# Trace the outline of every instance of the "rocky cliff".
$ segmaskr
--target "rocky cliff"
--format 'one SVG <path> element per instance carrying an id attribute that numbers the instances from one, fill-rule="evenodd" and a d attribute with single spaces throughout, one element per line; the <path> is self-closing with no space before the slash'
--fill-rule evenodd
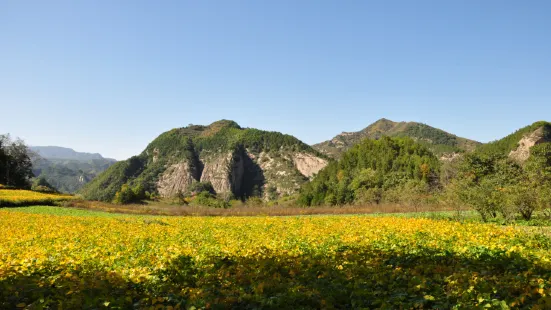
<path id="1" fill-rule="evenodd" d="M 294 137 L 279 133 L 241 127 L 233 121 L 222 120 L 207 126 L 195 125 L 171 130 L 162 134 L 148 145 L 141 154 L 109 169 L 84 188 L 81 192 L 87 199 L 112 200 L 116 191 L 123 184 L 135 185 L 140 184 L 151 192 L 155 192 L 164 197 L 171 197 L 181 193 L 189 192 L 193 182 L 210 182 L 217 194 L 243 198 L 251 196 L 261 196 L 266 198 L 268 191 L 280 195 L 294 194 L 304 183 L 327 164 L 327 159 L 317 151 Z"/>
<path id="2" fill-rule="evenodd" d="M 513 159 L 519 162 L 523 162 L 527 160 L 530 156 L 530 149 L 534 146 L 538 144 L 544 143 L 551 142 L 551 138 L 545 131 L 545 127 L 543 126 L 538 128 L 532 132 L 527 134 L 522 137 L 518 143 L 518 145 L 515 149 L 510 152 L 508 156 Z"/>

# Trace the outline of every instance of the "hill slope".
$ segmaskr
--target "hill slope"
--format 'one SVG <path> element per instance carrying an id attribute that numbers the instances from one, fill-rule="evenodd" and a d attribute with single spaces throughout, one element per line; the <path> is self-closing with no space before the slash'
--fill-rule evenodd
<path id="1" fill-rule="evenodd" d="M 313 145 L 315 149 L 325 154 L 334 158 L 340 158 L 343 152 L 349 149 L 360 142 L 363 138 L 378 139 L 383 136 L 396 137 L 409 137 L 422 144 L 439 156 L 448 153 L 455 153 L 473 150 L 482 143 L 459 137 L 441 130 L 424 124 L 413 122 L 394 122 L 383 118 L 370 125 L 361 131 L 355 132 L 344 132 L 334 137 L 333 139 Z"/>
<path id="2" fill-rule="evenodd" d="M 551 143 L 551 123 L 544 121 L 539 121 L 522 128 L 503 138 L 483 145 L 477 148 L 477 152 L 484 153 L 495 153 L 503 155 L 507 155 L 511 158 L 521 162 L 527 160 L 530 155 L 530 150 L 532 146 L 543 143 Z"/>
<path id="3" fill-rule="evenodd" d="M 141 154 L 115 164 L 83 188 L 81 192 L 88 199 L 110 201 L 124 183 L 132 186 L 141 185 L 148 191 L 157 193 L 164 197 L 170 197 L 189 191 L 192 184 L 196 182 L 211 182 L 217 194 L 225 194 L 237 197 L 260 196 L 266 197 L 268 192 L 282 195 L 295 193 L 301 185 L 327 164 L 327 159 L 312 148 L 294 137 L 275 132 L 269 132 L 255 129 L 243 128 L 233 121 L 221 120 L 207 126 L 197 125 L 174 129 L 163 133 L 150 143 Z"/>
<path id="4" fill-rule="evenodd" d="M 35 176 L 44 178 L 57 189 L 63 192 L 70 193 L 74 193 L 91 180 L 110 166 L 116 162 L 116 160 L 103 157 L 99 154 L 77 152 L 72 149 L 52 146 L 34 146 L 29 148 L 39 155 L 33 159 L 33 172 Z"/>
<path id="5" fill-rule="evenodd" d="M 341 159 L 332 162 L 326 167 L 309 183 L 302 188 L 299 202 L 304 205 L 338 205 L 356 203 L 378 203 L 382 200 L 391 201 L 390 196 L 395 196 L 393 190 L 398 190 L 403 197 L 406 190 L 426 191 L 430 185 L 436 183 L 440 164 L 436 156 L 424 146 L 409 138 L 392 138 L 384 136 L 377 140 L 365 139 L 342 154 Z"/>

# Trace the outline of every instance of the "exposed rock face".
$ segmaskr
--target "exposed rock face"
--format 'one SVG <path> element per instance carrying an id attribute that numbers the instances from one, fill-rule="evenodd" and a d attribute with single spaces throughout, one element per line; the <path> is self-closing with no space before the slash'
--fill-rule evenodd
<path id="1" fill-rule="evenodd" d="M 263 191 L 265 195 L 267 187 L 275 187 L 279 194 L 291 194 L 295 192 L 306 178 L 310 178 L 328 164 L 326 160 L 307 153 L 297 153 L 287 156 L 276 156 L 266 153 L 254 154 L 247 151 L 236 151 L 225 153 L 209 153 L 200 158 L 200 164 L 194 165 L 204 165 L 202 171 L 198 173 L 192 170 L 187 162 L 183 162 L 172 165 L 163 173 L 157 184 L 160 195 L 164 197 L 171 197 L 180 192 L 186 192 L 194 181 L 210 182 L 217 193 L 231 193 L 237 196 L 251 194 L 254 190 Z"/>
<path id="2" fill-rule="evenodd" d="M 439 159 L 444 162 L 449 162 L 453 161 L 458 158 L 462 156 L 461 155 L 460 153 L 455 153 L 455 152 L 453 153 L 446 153 L 442 154 L 442 155 Z"/>
<path id="3" fill-rule="evenodd" d="M 309 178 L 313 177 L 317 173 L 327 165 L 327 160 L 305 153 L 296 153 L 293 158 L 294 164 L 301 174 Z"/>
<path id="4" fill-rule="evenodd" d="M 242 194 L 246 167 L 247 158 L 238 152 L 230 153 L 211 154 L 191 166 L 187 161 L 171 165 L 165 171 L 160 177 L 157 183 L 157 188 L 161 197 L 172 197 L 180 192 L 184 193 L 190 191 L 190 185 L 194 182 L 210 182 L 217 193 L 233 193 L 237 195 Z M 202 167 L 202 171 L 192 166 Z"/>
<path id="5" fill-rule="evenodd" d="M 279 195 L 294 194 L 309 178 L 327 164 L 324 159 L 316 158 L 320 154 L 311 147 L 292 136 L 276 132 L 265 131 L 252 128 L 242 128 L 233 121 L 221 120 L 207 126 L 199 125 L 191 125 L 166 131 L 150 143 L 142 153 L 123 162 L 111 169 L 82 191 L 88 199 L 111 201 L 121 186 L 127 184 L 133 186 L 140 184 L 149 192 L 159 193 L 160 197 L 173 197 L 179 193 L 190 193 L 193 182 L 211 182 L 214 191 L 222 197 L 248 198 L 253 196 L 274 199 Z"/>
<path id="6" fill-rule="evenodd" d="M 530 149 L 535 145 L 542 143 L 549 142 L 549 140 L 545 138 L 544 129 L 545 128 L 541 127 L 536 130 L 530 134 L 526 135 L 519 141 L 518 146 L 515 150 L 513 150 L 509 153 L 509 157 L 521 163 L 525 161 L 529 158 L 530 154 Z"/>
<path id="7" fill-rule="evenodd" d="M 211 182 L 215 191 L 218 193 L 224 193 L 228 192 L 239 193 L 241 192 L 241 185 L 243 180 L 244 170 L 244 161 L 241 155 L 236 153 L 228 153 L 226 154 L 222 154 L 208 158 L 203 160 L 204 164 L 204 168 L 200 180 L 202 182 Z"/>
<path id="8" fill-rule="evenodd" d="M 195 171 L 192 169 L 187 161 L 185 161 L 169 166 L 163 173 L 160 177 L 157 186 L 159 193 L 162 197 L 172 197 L 180 192 L 184 192 L 188 191 L 191 184 L 198 179 Z"/>
<path id="9" fill-rule="evenodd" d="M 158 148 L 155 148 L 153 151 L 153 158 L 152 156 L 153 163 L 157 162 L 157 161 L 159 157 L 159 152 Z"/>

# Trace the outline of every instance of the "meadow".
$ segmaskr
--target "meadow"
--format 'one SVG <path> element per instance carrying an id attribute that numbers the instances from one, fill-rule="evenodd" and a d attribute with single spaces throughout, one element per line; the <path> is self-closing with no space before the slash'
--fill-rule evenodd
<path id="1" fill-rule="evenodd" d="M 349 308 L 418 309 L 516 308 L 547 309 L 551 307 L 551 240 L 544 235 L 509 226 L 398 216 L 332 215 L 271 217 L 173 217 L 115 214 L 51 207 L 0 209 L 0 308 L 148 308 L 187 309 L 191 308 L 222 309 L 232 308 L 303 309 L 313 308 L 342 309 Z"/>
<path id="2" fill-rule="evenodd" d="M 24 190 L 6 189 L 0 188 L 0 207 L 13 207 L 17 206 L 40 205 L 54 205 L 74 198 L 73 196 L 69 195 L 53 193 L 44 193 L 33 191 L 28 190 Z"/>

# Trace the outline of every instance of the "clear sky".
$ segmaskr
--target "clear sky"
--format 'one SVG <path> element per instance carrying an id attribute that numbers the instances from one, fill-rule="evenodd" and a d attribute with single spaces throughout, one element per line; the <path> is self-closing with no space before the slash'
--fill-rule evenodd
<path id="1" fill-rule="evenodd" d="M 278 131 L 294 135 L 307 143 L 317 143 L 331 138 L 342 131 L 358 131 L 381 117 L 397 121 L 419 121 L 468 138 L 485 142 L 502 137 L 537 120 L 551 120 L 551 0 L 381 1 L 324 1 L 320 0 L 234 1 L 90 1 L 18 1 L 0 0 L 0 132 L 23 138 L 29 145 L 59 145 L 121 159 L 140 153 L 152 139 L 164 131 L 190 124 L 207 124 L 223 118 L 237 121 L 241 126 Z"/>

